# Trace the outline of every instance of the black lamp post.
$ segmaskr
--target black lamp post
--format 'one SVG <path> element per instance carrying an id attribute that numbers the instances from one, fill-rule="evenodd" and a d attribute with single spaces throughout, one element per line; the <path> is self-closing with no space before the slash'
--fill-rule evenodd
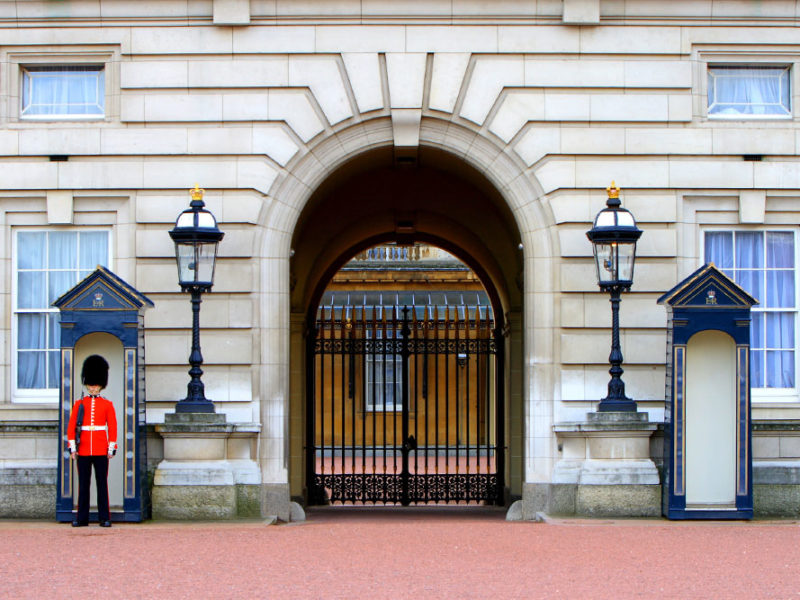
<path id="1" fill-rule="evenodd" d="M 202 293 L 210 290 L 213 285 L 214 273 L 218 243 L 224 237 L 224 233 L 218 229 L 214 215 L 204 208 L 203 195 L 204 191 L 197 186 L 190 191 L 191 197 L 190 208 L 180 214 L 173 229 L 169 233 L 175 244 L 179 281 L 182 291 L 190 291 L 193 315 L 192 338 L 192 349 L 189 358 L 191 380 L 187 387 L 187 397 L 176 403 L 176 413 L 215 413 L 213 402 L 205 397 L 203 384 L 201 378 L 203 372 L 200 366 L 203 361 L 199 339 L 199 314 Z"/>
<path id="2" fill-rule="evenodd" d="M 620 189 L 613 182 L 607 190 L 608 194 L 607 207 L 599 212 L 595 219 L 593 228 L 586 234 L 593 245 L 599 287 L 603 290 L 610 292 L 612 308 L 612 344 L 609 358 L 611 379 L 608 384 L 608 395 L 599 402 L 598 412 L 637 412 L 637 406 L 635 401 L 625 396 L 624 383 L 621 378 L 623 371 L 621 365 L 623 361 L 619 338 L 619 307 L 621 292 L 630 288 L 632 284 L 636 249 L 636 243 L 642 233 L 638 228 L 631 212 L 621 207 L 619 196 Z"/>

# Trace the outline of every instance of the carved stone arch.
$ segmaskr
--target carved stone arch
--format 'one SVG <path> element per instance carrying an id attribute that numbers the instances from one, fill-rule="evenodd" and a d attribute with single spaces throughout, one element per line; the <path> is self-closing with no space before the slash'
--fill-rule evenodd
<path id="1" fill-rule="evenodd" d="M 260 255 L 260 296 L 257 309 L 260 325 L 260 386 L 262 437 L 261 463 L 265 494 L 261 506 L 274 505 L 277 498 L 302 495 L 303 482 L 303 380 L 302 371 L 306 310 L 315 295 L 304 288 L 318 283 L 332 263 L 316 269 L 297 269 L 297 262 L 314 260 L 294 246 L 298 229 L 303 227 L 304 211 L 330 191 L 348 190 L 345 179 L 355 172 L 364 173 L 387 166 L 396 156 L 391 120 L 386 115 L 342 129 L 310 146 L 307 152 L 292 159 L 269 192 L 270 203 L 261 220 L 264 234 Z M 505 241 L 504 256 L 493 259 L 490 251 L 475 257 L 500 284 L 507 330 L 511 332 L 509 370 L 516 379 L 509 387 L 509 396 L 514 396 L 509 418 L 522 424 L 509 431 L 509 443 L 515 447 L 515 454 L 525 456 L 509 466 L 514 496 L 519 494 L 532 471 L 531 451 L 534 433 L 529 424 L 532 410 L 525 407 L 537 398 L 529 382 L 534 370 L 540 371 L 538 390 L 545 390 L 554 380 L 552 360 L 537 358 L 537 366 L 527 368 L 534 344 L 551 352 L 553 345 L 553 302 L 540 301 L 553 294 L 555 277 L 551 262 L 556 253 L 556 242 L 551 235 L 552 217 L 541 204 L 542 189 L 531 173 L 515 154 L 481 133 L 444 119 L 422 118 L 418 147 L 409 153 L 424 166 L 430 158 L 438 170 L 447 171 L 442 181 L 464 180 L 464 191 L 472 185 L 481 188 L 476 193 L 488 198 L 511 233 Z M 424 233 L 441 240 L 447 227 L 441 211 L 436 218 L 427 220 Z M 340 244 L 324 260 L 340 259 L 349 242 L 333 235 L 331 243 Z M 467 237 L 468 223 L 453 222 L 457 246 Z M 552 431 L 551 409 L 537 427 Z M 533 311 L 533 297 L 539 298 L 538 306 L 551 307 Z M 508 249 L 511 240 L 515 257 Z M 509 264 L 517 270 L 510 274 Z"/>

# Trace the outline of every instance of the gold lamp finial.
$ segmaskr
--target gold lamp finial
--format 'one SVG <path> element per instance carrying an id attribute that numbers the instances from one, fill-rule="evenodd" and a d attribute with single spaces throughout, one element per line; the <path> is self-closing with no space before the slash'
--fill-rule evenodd
<path id="1" fill-rule="evenodd" d="M 608 195 L 608 199 L 619 199 L 620 189 L 612 179 L 611 185 L 606 188 Z"/>
<path id="2" fill-rule="evenodd" d="M 191 198 L 193 200 L 201 200 L 203 199 L 204 189 L 199 188 L 199 185 L 196 183 L 194 188 L 190 190 Z"/>

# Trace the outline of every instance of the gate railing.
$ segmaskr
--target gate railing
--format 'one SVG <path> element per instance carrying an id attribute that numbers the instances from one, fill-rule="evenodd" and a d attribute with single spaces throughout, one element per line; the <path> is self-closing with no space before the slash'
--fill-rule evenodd
<path id="1" fill-rule="evenodd" d="M 502 502 L 502 349 L 490 310 L 485 307 L 369 307 L 321 308 L 308 348 L 308 482 L 310 503 L 347 502 L 359 503 Z"/>

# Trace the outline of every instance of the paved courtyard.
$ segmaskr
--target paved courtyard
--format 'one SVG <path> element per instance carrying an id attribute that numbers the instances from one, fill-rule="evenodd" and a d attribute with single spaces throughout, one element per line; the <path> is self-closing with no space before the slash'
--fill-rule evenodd
<path id="1" fill-rule="evenodd" d="M 397 508 L 331 508 L 311 510 L 305 523 L 268 526 L 261 522 L 207 523 L 153 522 L 73 529 L 67 523 L 0 521 L 0 598 L 327 598 L 481 598 L 800 598 L 800 523 L 793 521 L 715 522 L 669 522 L 661 520 L 609 520 L 549 519 L 546 523 L 505 522 L 503 510 L 449 507 Z"/>

